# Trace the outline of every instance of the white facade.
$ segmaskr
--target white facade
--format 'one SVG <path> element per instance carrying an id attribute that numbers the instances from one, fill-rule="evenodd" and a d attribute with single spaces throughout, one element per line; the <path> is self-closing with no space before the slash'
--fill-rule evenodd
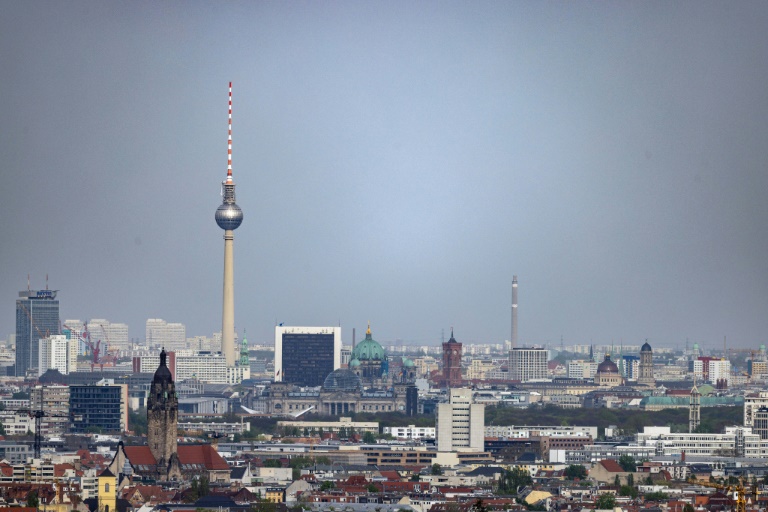
<path id="1" fill-rule="evenodd" d="M 568 361 L 567 372 L 567 378 L 584 379 L 593 379 L 596 373 L 598 363 L 593 361 L 577 360 Z"/>
<path id="2" fill-rule="evenodd" d="M 759 435 L 753 433 L 751 428 L 745 427 L 726 427 L 725 433 L 717 434 L 691 433 L 670 433 L 670 427 L 645 427 L 644 432 L 637 434 L 637 444 L 646 447 L 655 447 L 656 455 L 675 455 L 684 452 L 688 455 L 705 456 L 734 456 L 750 458 L 763 458 L 768 456 L 768 440 L 761 440 Z"/>
<path id="3" fill-rule="evenodd" d="M 225 358 L 221 353 L 198 352 L 189 353 L 188 351 L 176 352 L 169 351 L 168 365 L 174 376 L 174 381 L 178 382 L 190 379 L 195 379 L 202 382 L 218 384 L 239 384 L 242 380 L 250 378 L 250 367 L 227 367 Z M 138 371 L 142 373 L 153 373 L 158 369 L 160 358 L 156 353 L 139 357 Z"/>
<path id="4" fill-rule="evenodd" d="M 472 390 L 464 388 L 452 388 L 449 392 L 449 402 L 438 404 L 436 424 L 437 446 L 438 452 L 471 451 L 484 451 L 484 404 L 473 404 Z"/>
<path id="5" fill-rule="evenodd" d="M 277 326 L 275 329 L 275 339 L 274 378 L 275 382 L 281 382 L 283 374 L 283 335 L 287 333 L 296 334 L 333 334 L 333 370 L 341 368 L 341 351 L 342 347 L 341 332 L 341 327 L 310 327 L 288 326 Z"/>
<path id="6" fill-rule="evenodd" d="M 131 347 L 130 341 L 128 335 L 128 325 L 123 323 L 113 323 L 105 319 L 93 319 L 88 322 L 88 328 L 92 340 L 101 339 L 103 344 L 107 344 L 109 348 L 121 349 L 125 350 Z"/>
<path id="7" fill-rule="evenodd" d="M 484 431 L 486 437 L 508 438 L 510 439 L 536 437 L 578 437 L 582 436 L 596 439 L 598 435 L 598 426 L 505 426 L 491 425 L 485 427 Z"/>
<path id="8" fill-rule="evenodd" d="M 410 425 L 406 427 L 383 427 L 383 433 L 392 435 L 394 437 L 400 439 L 434 439 L 436 434 L 436 429 L 433 427 L 417 427 L 414 425 Z"/>
<path id="9" fill-rule="evenodd" d="M 186 349 L 186 328 L 184 324 L 180 323 L 169 323 L 162 319 L 148 319 L 146 323 L 146 344 L 150 347 L 163 347 L 168 351 Z"/>
<path id="10" fill-rule="evenodd" d="M 510 373 L 509 378 L 514 381 L 524 382 L 548 378 L 548 370 L 547 366 L 548 358 L 548 352 L 546 349 L 528 348 L 513 348 L 509 354 L 509 369 Z"/>
<path id="11" fill-rule="evenodd" d="M 754 427 L 754 416 L 756 411 L 762 407 L 768 407 L 768 392 L 760 392 L 756 395 L 752 396 L 745 396 L 744 401 L 744 419 L 743 423 L 745 427 Z"/>
<path id="12" fill-rule="evenodd" d="M 50 369 L 54 369 L 65 375 L 77 371 L 77 359 L 79 348 L 79 341 L 76 339 L 69 339 L 64 335 L 54 335 L 40 339 L 38 358 L 38 377 Z"/>

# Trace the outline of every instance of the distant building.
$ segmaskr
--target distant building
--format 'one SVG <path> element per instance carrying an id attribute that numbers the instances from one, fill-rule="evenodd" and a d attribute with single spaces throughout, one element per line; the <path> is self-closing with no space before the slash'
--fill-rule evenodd
<path id="1" fill-rule="evenodd" d="M 32 410 L 38 411 L 42 410 L 46 415 L 41 419 L 41 433 L 45 436 L 56 436 L 64 434 L 68 431 L 70 418 L 69 413 L 69 407 L 70 389 L 68 386 L 56 385 L 49 386 L 39 385 L 30 390 L 30 406 Z"/>
<path id="2" fill-rule="evenodd" d="M 473 403 L 472 390 L 464 388 L 450 388 L 448 402 L 439 404 L 437 410 L 436 426 L 437 438 L 437 448 L 439 452 L 470 451 L 484 451 L 484 405 Z"/>
<path id="3" fill-rule="evenodd" d="M 169 323 L 162 319 L 148 319 L 146 322 L 146 343 L 148 347 L 155 348 L 164 348 L 167 350 L 181 350 L 186 348 L 186 328 L 184 324 L 180 323 Z"/>
<path id="4" fill-rule="evenodd" d="M 105 384 L 95 385 L 70 385 L 70 403 L 71 431 L 75 433 L 95 432 L 100 433 L 121 433 L 128 430 L 128 385 Z"/>
<path id="5" fill-rule="evenodd" d="M 639 375 L 637 379 L 637 384 L 646 386 L 655 387 L 655 380 L 653 374 L 653 352 L 649 343 L 645 342 L 641 349 L 640 356 Z"/>
<path id="6" fill-rule="evenodd" d="M 595 378 L 595 384 L 601 387 L 612 387 L 621 386 L 623 383 L 623 379 L 616 364 L 611 359 L 610 354 L 606 354 L 604 361 L 599 364 L 598 367 Z"/>
<path id="7" fill-rule="evenodd" d="M 240 366 L 228 367 L 224 356 L 220 353 L 214 353 L 202 351 L 186 355 L 180 355 L 174 351 L 167 351 L 167 365 L 175 380 L 179 382 L 192 379 L 214 384 L 237 384 L 250 377 L 250 366 Z M 155 354 L 133 357 L 133 373 L 151 373 L 153 369 L 159 366 L 159 356 Z"/>
<path id="8" fill-rule="evenodd" d="M 64 375 L 77 371 L 77 360 L 79 345 L 79 339 L 71 339 L 64 335 L 53 335 L 40 339 L 38 366 L 38 376 L 40 376 L 48 370 L 53 369 L 57 370 Z"/>
<path id="9" fill-rule="evenodd" d="M 294 327 L 276 326 L 275 331 L 275 382 L 283 382 L 301 386 L 314 387 L 322 385 L 326 377 L 335 370 L 341 367 L 341 327 Z"/>
<path id="10" fill-rule="evenodd" d="M 39 351 L 40 339 L 53 335 L 59 334 L 59 302 L 56 298 L 57 290 L 28 290 L 19 292 L 19 298 L 16 302 L 16 357 L 15 376 L 25 377 L 28 370 L 34 370 L 36 375 L 39 362 Z"/>
<path id="11" fill-rule="evenodd" d="M 461 363 L 462 355 L 462 344 L 456 341 L 453 332 L 451 328 L 451 336 L 448 342 L 442 343 L 443 363 L 443 370 L 442 379 L 445 386 L 450 387 L 457 387 L 462 385 Z"/>
<path id="12" fill-rule="evenodd" d="M 105 319 L 93 319 L 88 322 L 88 329 L 91 335 L 92 339 L 102 339 L 102 344 L 106 344 L 110 348 L 126 350 L 131 348 L 130 340 L 128 334 L 128 325 L 123 323 L 113 323 Z"/>
<path id="13" fill-rule="evenodd" d="M 548 352 L 546 349 L 532 348 L 513 348 L 509 353 L 510 380 L 524 382 L 535 380 L 545 379 L 549 377 L 547 368 L 548 356 Z"/>

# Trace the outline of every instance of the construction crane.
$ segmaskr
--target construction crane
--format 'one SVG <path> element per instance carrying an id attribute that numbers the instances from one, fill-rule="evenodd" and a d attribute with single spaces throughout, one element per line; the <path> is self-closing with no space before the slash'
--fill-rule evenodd
<path id="1" fill-rule="evenodd" d="M 746 512 L 746 495 L 748 490 L 744 485 L 743 480 L 740 476 L 737 483 L 728 485 L 722 484 L 699 481 L 694 478 L 692 483 L 710 488 L 716 488 L 726 494 L 734 493 L 736 497 L 736 501 L 735 512 Z M 751 486 L 749 493 L 753 499 L 753 503 L 756 502 L 759 494 L 759 489 L 755 486 Z"/>
<path id="2" fill-rule="evenodd" d="M 22 409 L 18 409 L 12 412 L 26 414 L 31 418 L 35 418 L 34 447 L 34 458 L 40 459 L 41 455 L 42 439 L 42 420 L 44 417 L 61 418 L 65 418 L 71 421 L 70 415 L 65 415 L 49 413 L 42 410 Z"/>

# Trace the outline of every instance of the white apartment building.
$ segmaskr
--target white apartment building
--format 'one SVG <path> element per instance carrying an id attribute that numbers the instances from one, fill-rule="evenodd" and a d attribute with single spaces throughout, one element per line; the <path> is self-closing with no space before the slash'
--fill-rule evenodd
<path id="1" fill-rule="evenodd" d="M 436 429 L 433 427 L 417 427 L 414 425 L 410 425 L 406 427 L 383 427 L 383 433 L 392 435 L 394 438 L 401 439 L 434 439 L 436 434 Z"/>
<path id="2" fill-rule="evenodd" d="M 88 322 L 88 329 L 92 340 L 101 339 L 103 344 L 107 344 L 109 348 L 124 350 L 130 349 L 131 345 L 128 333 L 128 325 L 123 323 L 113 323 L 105 319 L 93 319 Z"/>
<path id="3" fill-rule="evenodd" d="M 184 324 L 180 323 L 169 323 L 162 319 L 148 319 L 146 322 L 146 343 L 148 347 L 157 348 L 164 348 L 168 351 L 182 350 L 186 348 L 186 328 Z"/>
<path id="4" fill-rule="evenodd" d="M 768 440 L 764 441 L 748 427 L 726 427 L 725 433 L 715 434 L 693 433 L 671 433 L 671 428 L 667 427 L 644 427 L 644 433 L 637 433 L 637 442 L 638 446 L 654 447 L 657 455 L 678 455 L 682 452 L 692 456 L 710 456 L 714 455 L 733 456 L 752 458 L 763 458 L 768 456 Z"/>
<path id="5" fill-rule="evenodd" d="M 485 437 L 505 438 L 512 439 L 535 437 L 573 437 L 588 436 L 596 440 L 598 433 L 598 426 L 509 426 L 489 425 L 484 428 Z"/>
<path id="6" fill-rule="evenodd" d="M 509 378 L 514 381 L 526 382 L 528 381 L 546 379 L 549 377 L 547 365 L 548 359 L 548 350 L 536 348 L 513 348 L 509 354 L 509 369 L 510 373 Z"/>
<path id="7" fill-rule="evenodd" d="M 744 397 L 744 419 L 743 423 L 745 427 L 754 427 L 754 417 L 757 410 L 763 407 L 768 408 L 768 392 L 760 392 L 755 395 L 749 395 Z"/>
<path id="8" fill-rule="evenodd" d="M 596 373 L 598 364 L 594 361 L 580 360 L 573 360 L 568 362 L 567 369 L 567 377 L 577 379 L 593 379 Z"/>
<path id="9" fill-rule="evenodd" d="M 75 339 L 68 339 L 66 335 L 52 335 L 48 337 L 40 339 L 38 358 L 38 376 L 43 375 L 48 369 L 54 369 L 65 375 L 77 371 L 77 359 L 79 348 L 79 340 Z"/>
<path id="10" fill-rule="evenodd" d="M 708 367 L 708 381 L 713 385 L 715 385 L 719 379 L 725 379 L 730 386 L 731 382 L 731 363 L 727 360 L 709 360 L 707 361 L 699 359 L 693 361 L 693 372 L 697 380 L 701 381 L 705 381 L 705 363 Z"/>
<path id="11" fill-rule="evenodd" d="M 473 403 L 472 395 L 473 390 L 464 388 L 451 388 L 449 392 L 449 402 L 438 404 L 437 410 L 436 427 L 437 446 L 438 452 L 473 451 L 483 452 L 484 446 L 484 405 Z"/>
<path id="12" fill-rule="evenodd" d="M 250 367 L 237 367 L 228 368 L 224 357 L 221 353 L 199 352 L 191 352 L 183 351 L 179 352 L 167 351 L 168 356 L 167 364 L 176 382 L 192 379 L 196 379 L 202 382 L 220 384 L 237 384 L 250 377 Z M 159 354 L 151 354 L 134 357 L 134 371 L 142 373 L 153 373 L 157 370 L 160 361 Z"/>

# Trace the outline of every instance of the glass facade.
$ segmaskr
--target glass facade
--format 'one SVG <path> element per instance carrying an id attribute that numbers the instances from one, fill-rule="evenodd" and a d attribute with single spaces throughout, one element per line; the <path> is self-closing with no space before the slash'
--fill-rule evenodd
<path id="1" fill-rule="evenodd" d="M 282 381 L 296 385 L 311 387 L 321 386 L 328 375 L 334 371 L 334 333 L 282 333 L 282 369 L 283 373 Z"/>
<path id="2" fill-rule="evenodd" d="M 72 433 L 84 433 L 88 432 L 105 433 L 118 433 L 123 432 L 122 415 L 125 405 L 123 399 L 123 388 L 119 386 L 75 386 L 70 386 L 70 407 L 71 429 Z"/>
<path id="3" fill-rule="evenodd" d="M 16 301 L 16 360 L 15 375 L 24 377 L 29 369 L 38 369 L 40 338 L 50 335 L 59 334 L 59 302 L 56 298 L 56 292 L 47 290 L 19 292 L 21 298 Z"/>

